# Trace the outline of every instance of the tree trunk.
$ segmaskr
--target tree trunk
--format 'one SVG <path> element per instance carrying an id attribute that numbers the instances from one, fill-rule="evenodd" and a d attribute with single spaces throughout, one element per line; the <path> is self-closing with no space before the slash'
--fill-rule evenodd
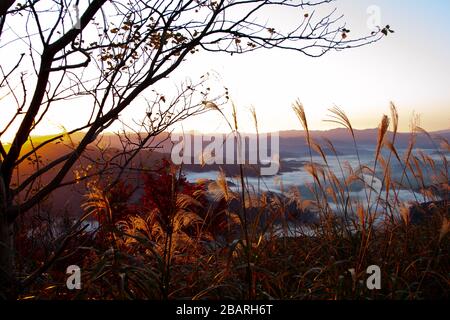
<path id="1" fill-rule="evenodd" d="M 12 224 L 8 223 L 6 214 L 9 202 L 8 200 L 6 188 L 2 177 L 0 174 L 0 299 L 14 299 L 14 289 L 15 285 L 14 276 L 13 231 Z"/>

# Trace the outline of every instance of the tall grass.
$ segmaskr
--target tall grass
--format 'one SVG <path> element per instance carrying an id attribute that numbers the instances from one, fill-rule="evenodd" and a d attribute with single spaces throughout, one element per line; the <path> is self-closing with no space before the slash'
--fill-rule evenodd
<path id="1" fill-rule="evenodd" d="M 313 197 L 309 198 L 298 189 L 291 189 L 278 194 L 262 192 L 259 186 L 256 192 L 252 192 L 246 183 L 245 166 L 239 165 L 238 190 L 231 188 L 223 171 L 205 190 L 199 190 L 192 196 L 186 196 L 178 186 L 182 168 L 174 168 L 172 174 L 169 212 L 163 213 L 155 209 L 149 210 L 139 204 L 127 204 L 135 210 L 118 220 L 114 220 L 114 209 L 107 194 L 102 193 L 101 188 L 91 189 L 84 208 L 93 214 L 111 217 L 103 221 L 106 233 L 87 249 L 89 253 L 80 264 L 87 269 L 83 289 L 75 298 L 148 299 L 374 299 L 409 299 L 448 298 L 450 293 L 449 236 L 450 227 L 448 195 L 449 187 L 448 165 L 446 155 L 450 150 L 448 142 L 443 140 L 440 147 L 436 146 L 438 159 L 432 157 L 415 148 L 415 137 L 422 129 L 414 128 L 408 149 L 401 155 L 396 146 L 398 115 L 396 107 L 391 104 L 391 117 L 383 116 L 379 128 L 372 166 L 362 162 L 355 132 L 347 115 L 339 107 L 332 108 L 330 120 L 346 127 L 353 142 L 358 164 L 356 168 L 342 160 L 332 141 L 324 139 L 324 145 L 313 139 L 310 133 L 305 108 L 298 100 L 292 108 L 305 132 L 310 162 L 303 168 L 311 175 L 313 183 L 310 187 Z M 368 276 L 366 270 L 369 265 L 378 265 L 381 270 L 381 290 L 369 290 L 365 283 Z M 233 134 L 239 139 L 237 109 L 233 106 L 232 120 L 228 123 Z M 400 192 L 413 192 L 417 201 L 407 204 L 401 200 Z M 317 218 L 307 223 L 299 223 L 298 218 L 311 213 Z M 362 199 L 351 193 L 355 185 L 361 185 L 364 195 Z M 400 166 L 400 178 L 396 178 L 391 172 L 393 164 Z M 259 135 L 256 111 L 252 110 L 256 130 Z M 335 172 L 330 164 L 333 157 L 339 165 Z M 53 291 L 48 297 L 61 297 L 61 291 Z M 381 182 L 380 190 L 373 187 L 376 180 Z M 322 160 L 323 164 L 313 160 L 316 153 Z M 208 197 L 208 202 L 199 201 L 200 197 Z M 158 218 L 162 214 L 168 219 L 164 221 Z M 226 217 L 220 223 L 216 217 Z M 112 241 L 105 246 L 105 239 Z"/>

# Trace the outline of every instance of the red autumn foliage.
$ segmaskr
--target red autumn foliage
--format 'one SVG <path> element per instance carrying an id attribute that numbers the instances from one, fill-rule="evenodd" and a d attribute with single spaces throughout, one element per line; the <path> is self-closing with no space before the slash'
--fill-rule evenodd
<path id="1" fill-rule="evenodd" d="M 127 183 L 123 181 L 119 181 L 109 190 L 106 196 L 108 200 L 111 209 L 112 215 L 112 224 L 116 223 L 121 220 L 126 219 L 127 216 L 135 213 L 129 202 L 132 195 L 133 195 L 134 189 L 132 185 Z M 99 220 L 99 224 L 103 222 L 102 220 Z"/>
<path id="2" fill-rule="evenodd" d="M 163 159 L 161 167 L 157 170 L 156 174 L 147 174 L 143 176 L 144 182 L 144 192 L 139 205 L 147 212 L 157 209 L 159 213 L 157 217 L 163 226 L 168 226 L 170 222 L 170 218 L 174 213 L 177 208 L 175 206 L 176 202 L 175 198 L 177 194 L 183 194 L 193 198 L 201 203 L 204 208 L 207 204 L 206 193 L 205 195 L 206 188 L 204 184 L 193 184 L 189 182 L 184 175 L 179 173 L 176 167 L 173 167 L 169 161 L 165 159 Z M 201 217 L 200 208 L 194 208 Z"/>

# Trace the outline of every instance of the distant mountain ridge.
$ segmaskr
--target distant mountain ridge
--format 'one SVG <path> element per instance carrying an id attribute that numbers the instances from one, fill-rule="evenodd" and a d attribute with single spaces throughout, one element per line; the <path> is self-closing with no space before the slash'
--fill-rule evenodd
<path id="1" fill-rule="evenodd" d="M 348 129 L 344 128 L 333 128 L 335 129 L 323 130 L 310 130 L 310 135 L 314 137 L 325 137 L 330 139 L 332 138 L 338 140 L 351 140 L 351 135 Z M 357 140 L 361 141 L 376 142 L 378 133 L 378 128 L 371 128 L 367 129 L 353 129 Z M 304 137 L 307 133 L 303 130 L 289 130 L 285 131 L 280 131 L 280 138 L 295 138 Z M 446 129 L 448 130 L 443 130 L 428 132 L 433 137 L 441 136 L 446 139 L 450 138 L 450 129 Z M 411 132 L 397 132 L 397 139 L 404 140 L 405 138 L 409 139 L 411 136 Z M 426 138 L 424 134 L 418 133 L 418 138 Z M 393 133 L 392 131 L 388 131 L 388 136 L 392 137 Z"/>
<path id="2" fill-rule="evenodd" d="M 328 130 L 311 130 L 310 135 L 315 141 L 324 146 L 324 139 L 331 141 L 338 152 L 345 154 L 349 152 L 354 152 L 352 136 L 347 128 L 337 128 Z M 285 130 L 279 132 L 280 142 L 280 154 L 286 157 L 296 154 L 301 150 L 307 149 L 306 138 L 306 132 L 303 130 Z M 433 140 L 432 142 L 427 135 L 420 132 L 416 134 L 415 146 L 419 148 L 428 149 L 433 149 L 439 146 L 440 139 L 444 139 L 450 142 L 450 129 L 431 132 L 429 134 Z M 367 148 L 371 149 L 375 147 L 377 142 L 378 132 L 377 128 L 371 129 L 354 129 L 355 138 L 358 147 L 363 149 Z M 105 148 L 122 149 L 124 136 L 111 133 L 104 133 L 97 138 L 97 143 Z M 150 145 L 156 147 L 155 152 L 170 153 L 173 144 L 167 131 L 155 136 Z M 395 145 L 398 149 L 407 148 L 411 139 L 411 133 L 407 132 L 397 132 L 396 136 Z M 71 140 L 65 137 L 52 143 L 52 144 L 67 143 L 77 143 L 84 137 L 82 132 L 71 135 Z M 34 145 L 38 145 L 41 141 L 53 136 L 48 135 L 46 136 L 36 136 L 32 138 Z M 127 138 L 136 143 L 139 139 L 136 133 L 127 135 Z M 191 133 L 187 132 L 186 134 L 192 137 L 199 136 L 199 133 Z M 391 141 L 393 137 L 393 132 L 388 132 L 387 136 Z M 242 133 L 247 136 L 255 136 L 255 133 Z M 24 149 L 29 149 L 31 143 L 27 142 Z M 8 151 L 10 144 L 4 144 L 4 148 Z M 207 135 L 212 133 L 204 133 Z"/>
<path id="3" fill-rule="evenodd" d="M 325 143 L 325 139 L 331 141 L 339 154 L 354 154 L 355 151 L 352 136 L 347 128 L 338 128 L 324 131 L 313 130 L 310 132 L 311 137 L 323 147 L 325 153 L 330 154 L 331 152 Z M 281 157 L 297 157 L 306 155 L 308 148 L 306 140 L 306 132 L 302 130 L 288 130 L 279 132 L 279 152 Z M 370 129 L 354 130 L 355 137 L 359 152 L 363 153 L 368 152 L 372 153 L 376 146 L 378 137 L 378 128 Z M 429 134 L 432 140 L 424 133 L 418 132 L 415 138 L 415 147 L 423 149 L 434 149 L 440 145 L 440 139 L 444 139 L 450 142 L 450 130 L 440 130 L 442 131 L 430 132 Z M 172 148 L 173 144 L 168 133 L 164 132 L 153 140 L 152 145 L 159 145 L 155 151 L 163 153 L 170 153 Z M 407 148 L 411 140 L 411 133 L 405 132 L 397 132 L 395 140 L 395 145 L 397 149 L 403 149 Z M 112 147 L 119 148 L 122 146 L 119 135 L 105 134 L 101 138 L 104 144 Z M 192 138 L 202 135 L 198 133 L 190 133 L 184 133 Z M 388 139 L 392 141 L 393 137 L 393 133 L 388 131 L 387 135 Z M 256 133 L 242 133 L 246 136 L 255 137 Z M 204 146 L 208 145 L 210 141 L 204 141 Z M 133 134 L 128 137 L 134 140 Z"/>
<path id="4" fill-rule="evenodd" d="M 310 131 L 311 137 L 322 146 L 325 146 L 324 141 L 326 139 L 332 142 L 334 147 L 339 153 L 344 154 L 355 153 L 353 139 L 348 129 L 344 128 L 337 128 L 324 131 Z M 280 131 L 280 153 L 285 156 L 297 154 L 296 150 L 302 149 L 307 147 L 305 136 L 305 131 L 298 130 Z M 442 131 L 428 132 L 432 140 L 424 133 L 418 132 L 415 137 L 415 147 L 425 149 L 434 149 L 440 145 L 441 139 L 450 140 L 450 130 L 440 130 Z M 360 152 L 369 151 L 375 148 L 378 138 L 378 128 L 370 129 L 354 130 L 356 143 Z M 397 132 L 395 139 L 395 145 L 397 149 L 402 149 L 407 148 L 411 140 L 411 133 L 407 132 Z M 393 138 L 393 132 L 387 132 L 387 137 L 391 142 Z"/>
<path id="5" fill-rule="evenodd" d="M 300 130 L 280 131 L 280 147 L 279 151 L 284 171 L 296 170 L 303 164 L 298 158 L 308 156 L 308 148 L 305 137 L 305 132 Z M 76 145 L 83 137 L 82 133 L 74 134 L 70 139 L 66 136 L 47 144 L 21 164 L 20 177 L 13 176 L 23 181 L 37 169 L 33 163 L 37 155 L 45 164 L 73 151 L 71 144 Z M 163 132 L 152 140 L 151 146 L 160 146 L 152 152 L 148 150 L 141 151 L 133 163 L 135 167 L 153 168 L 163 158 L 170 158 L 170 152 L 173 144 L 170 139 L 170 133 Z M 332 153 L 323 142 L 322 137 L 331 140 L 339 155 L 355 155 L 355 150 L 350 133 L 345 129 L 333 129 L 325 131 L 310 131 L 311 135 L 322 147 L 326 154 L 331 155 Z M 102 157 L 101 153 L 106 151 L 110 155 L 123 149 L 121 139 L 125 138 L 111 133 L 106 133 L 99 136 L 96 142 L 89 146 L 81 160 L 73 169 L 77 170 L 83 162 L 85 166 L 91 163 L 92 159 L 98 159 Z M 84 191 L 83 184 L 77 184 L 61 188 L 52 194 L 52 202 L 55 208 L 62 211 L 68 205 L 82 203 Z M 377 142 L 378 129 L 368 129 L 364 130 L 355 130 L 359 154 L 372 156 Z M 418 133 L 416 140 L 416 146 L 425 149 L 435 149 L 434 145 L 424 133 Z M 395 144 L 398 149 L 407 147 L 410 139 L 410 133 L 398 133 Z M 35 146 L 57 135 L 32 138 L 33 144 L 27 142 L 22 151 L 22 155 L 30 151 L 31 145 Z M 434 140 L 435 145 L 439 145 L 439 136 L 450 142 L 450 130 L 429 133 Z M 210 170 L 218 169 L 213 166 L 197 168 L 193 165 L 184 167 L 193 171 Z M 41 183 L 46 183 L 56 171 L 52 170 L 42 177 Z M 138 173 L 132 173 L 127 176 L 128 181 L 138 180 Z M 133 142 L 139 141 L 137 135 L 131 134 L 126 136 Z M 69 174 L 64 181 L 72 180 L 75 174 Z M 229 171 L 233 173 L 235 168 L 229 167 Z M 387 135 L 392 139 L 392 132 Z"/>

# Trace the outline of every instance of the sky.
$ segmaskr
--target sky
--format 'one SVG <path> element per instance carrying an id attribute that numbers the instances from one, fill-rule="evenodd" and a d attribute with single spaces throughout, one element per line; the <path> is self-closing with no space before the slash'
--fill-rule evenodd
<path id="1" fill-rule="evenodd" d="M 248 107 L 253 105 L 256 109 L 261 130 L 268 131 L 299 129 L 299 124 L 292 111 L 292 103 L 298 99 L 303 103 L 311 129 L 321 130 L 331 128 L 334 124 L 323 121 L 329 114 L 328 109 L 336 105 L 347 113 L 355 128 L 373 128 L 377 126 L 383 114 L 389 114 L 390 101 L 395 103 L 400 115 L 400 131 L 409 131 L 412 114 L 420 115 L 420 125 L 429 131 L 450 129 L 450 27 L 450 1 L 444 0 L 423 1 L 401 0 L 367 1 L 338 0 L 335 4 L 344 15 L 352 32 L 366 32 L 368 15 L 367 9 L 376 4 L 380 9 L 382 25 L 389 24 L 395 33 L 370 46 L 338 52 L 332 52 L 320 58 L 312 58 L 295 53 L 278 50 L 262 51 L 250 55 L 200 58 L 203 62 L 202 69 L 216 70 L 230 89 L 231 96 L 238 109 L 241 125 L 245 130 L 252 131 L 252 122 Z M 218 121 L 219 117 L 210 114 L 201 116 L 202 130 L 212 131 L 225 129 L 224 121 Z M 197 129 L 198 118 L 183 123 L 184 129 Z"/>
<path id="2" fill-rule="evenodd" d="M 365 47 L 337 52 L 331 52 L 320 58 L 311 58 L 297 52 L 278 50 L 262 50 L 243 55 L 215 54 L 203 52 L 193 55 L 162 86 L 174 87 L 187 78 L 194 81 L 207 72 L 215 74 L 217 85 L 229 87 L 230 97 L 238 109 L 238 117 L 241 131 L 255 131 L 249 110 L 251 105 L 256 109 L 260 130 L 268 132 L 301 128 L 292 110 L 292 103 L 298 99 L 304 105 L 311 129 L 324 130 L 337 126 L 324 121 L 330 113 L 328 109 L 336 105 L 347 113 L 355 128 L 373 128 L 377 126 L 383 114 L 389 114 L 389 103 L 394 102 L 400 114 L 400 131 L 408 131 L 411 117 L 415 114 L 420 115 L 421 126 L 430 131 L 449 129 L 450 125 L 450 19 L 450 0 L 419 1 L 415 0 L 338 0 L 332 4 L 343 14 L 352 35 L 371 33 L 366 23 L 372 16 L 367 11 L 374 6 L 379 9 L 381 26 L 389 24 L 395 32 L 377 43 Z M 47 120 L 35 130 L 34 135 L 56 133 L 61 125 L 68 129 L 79 124 L 87 113 L 80 108 L 69 103 L 65 108 L 56 108 L 50 111 Z M 185 120 L 182 125 L 183 130 L 193 130 L 207 132 L 224 132 L 228 130 L 226 123 L 216 111 Z M 143 115 L 146 107 L 139 103 L 135 103 L 120 116 L 126 122 L 131 123 L 137 115 Z M 297 16 L 272 12 L 270 18 L 287 24 L 296 22 Z M 229 104 L 223 108 L 225 114 L 231 118 L 231 108 Z M 2 116 L 0 101 L 0 127 L 4 125 L 7 118 Z M 110 130 L 118 130 L 118 124 Z M 182 128 L 178 126 L 174 129 L 178 132 Z"/>

